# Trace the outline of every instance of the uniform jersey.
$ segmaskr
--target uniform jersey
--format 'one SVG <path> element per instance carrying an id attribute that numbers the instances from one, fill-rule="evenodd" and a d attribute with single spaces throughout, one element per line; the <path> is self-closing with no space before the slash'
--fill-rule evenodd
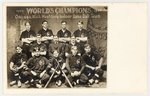
<path id="1" fill-rule="evenodd" d="M 51 67 L 55 69 L 57 66 L 59 61 L 59 64 L 60 62 L 59 66 L 62 67 L 62 65 L 64 62 L 64 60 L 60 57 L 56 57 L 58 58 L 54 57 L 50 60 L 51 66 Z"/>
<path id="2" fill-rule="evenodd" d="M 31 47 L 30 52 L 36 52 L 34 51 L 42 52 L 47 51 L 47 48 L 45 44 L 43 43 L 39 44 L 36 42 L 34 42 Z"/>
<path id="3" fill-rule="evenodd" d="M 88 31 L 86 29 L 78 30 L 80 29 L 77 30 L 72 34 L 76 37 L 88 37 Z"/>
<path id="4" fill-rule="evenodd" d="M 96 52 L 91 52 L 89 53 L 84 53 L 82 57 L 83 57 L 84 62 L 88 65 L 94 67 L 95 67 L 99 64 L 97 62 L 99 61 L 101 57 L 100 54 L 99 54 Z"/>
<path id="5" fill-rule="evenodd" d="M 34 72 L 40 73 L 44 71 L 45 69 L 46 71 L 47 66 L 49 63 L 48 59 L 46 59 L 46 58 L 42 56 L 37 56 L 39 57 L 33 57 L 29 59 L 27 63 L 27 67 L 31 70 L 36 71 Z"/>
<path id="6" fill-rule="evenodd" d="M 62 28 L 61 30 L 58 31 L 57 34 L 58 37 L 71 37 L 71 32 L 68 30 L 67 29 L 63 32 Z"/>
<path id="7" fill-rule="evenodd" d="M 37 36 L 36 35 L 36 33 L 32 30 L 28 31 L 26 30 L 22 32 L 20 37 L 20 41 L 22 38 L 29 38 Z"/>
<path id="8" fill-rule="evenodd" d="M 43 28 L 37 33 L 41 35 L 41 37 L 45 36 L 49 36 L 47 37 L 52 36 L 53 36 L 53 33 L 51 29 L 48 29 L 44 30 Z"/>
<path id="9" fill-rule="evenodd" d="M 68 58 L 69 70 L 72 72 L 76 71 L 80 71 L 82 68 L 83 66 L 84 68 L 85 64 L 81 56 L 77 55 L 75 55 L 75 56 L 71 54 Z"/>
<path id="10" fill-rule="evenodd" d="M 57 43 L 52 42 L 54 43 L 49 44 L 49 46 L 48 50 L 49 56 L 53 56 L 52 55 L 55 49 L 56 50 L 57 50 L 59 54 L 63 54 L 64 52 L 64 45 L 61 43 L 55 42 Z"/>
<path id="11" fill-rule="evenodd" d="M 78 53 L 82 53 L 82 50 L 80 44 L 77 43 L 73 45 L 71 44 L 67 44 L 65 47 L 65 52 L 70 53 L 71 53 L 71 49 L 73 46 L 77 46 Z"/>
<path id="12" fill-rule="evenodd" d="M 27 61 L 27 55 L 23 53 L 15 53 L 12 57 L 10 61 L 11 62 L 15 63 L 13 64 L 19 67 L 19 65 L 20 67 L 23 61 Z"/>

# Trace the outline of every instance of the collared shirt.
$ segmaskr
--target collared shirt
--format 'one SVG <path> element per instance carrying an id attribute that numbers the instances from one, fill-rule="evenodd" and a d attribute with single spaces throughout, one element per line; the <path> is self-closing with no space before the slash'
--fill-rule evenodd
<path id="1" fill-rule="evenodd" d="M 29 31 L 26 30 L 22 32 L 20 37 L 20 41 L 22 38 L 29 38 L 37 36 L 36 35 L 36 34 L 33 30 L 29 30 Z"/>
<path id="2" fill-rule="evenodd" d="M 70 31 L 66 29 L 66 30 L 61 29 L 61 30 L 58 31 L 57 34 L 58 37 L 71 37 L 71 32 Z"/>
<path id="3" fill-rule="evenodd" d="M 68 58 L 69 68 L 70 66 L 70 71 L 80 71 L 83 66 L 85 66 L 85 64 L 81 56 L 77 55 L 73 55 L 71 54 Z"/>
<path id="4" fill-rule="evenodd" d="M 42 52 L 47 51 L 47 48 L 45 44 L 43 43 L 39 44 L 36 42 L 34 42 L 31 47 L 30 50 L 30 52 L 34 52 L 37 51 Z"/>
<path id="5" fill-rule="evenodd" d="M 84 53 L 83 56 L 82 56 L 85 63 L 90 66 L 95 67 L 98 65 L 98 61 L 99 61 L 101 57 L 99 53 L 97 52 L 91 52 L 89 53 Z"/>
<path id="6" fill-rule="evenodd" d="M 62 43 L 54 42 L 56 43 L 52 42 L 53 43 L 49 44 L 49 52 L 51 52 L 51 53 L 55 51 L 53 50 L 57 50 L 60 54 L 64 49 L 63 48 L 63 44 Z"/>
<path id="7" fill-rule="evenodd" d="M 65 52 L 70 53 L 71 53 L 71 49 L 73 46 L 77 46 L 77 49 L 80 54 L 82 50 L 81 47 L 81 45 L 77 43 L 73 44 L 75 45 L 70 44 L 66 44 L 65 48 Z"/>
<path id="8" fill-rule="evenodd" d="M 50 63 L 52 67 L 52 68 L 56 69 L 56 68 L 59 62 L 59 66 L 62 67 L 63 63 L 65 62 L 64 59 L 60 58 L 62 57 L 56 57 L 58 58 L 54 57 L 50 60 Z"/>
<path id="9" fill-rule="evenodd" d="M 88 31 L 86 29 L 78 30 L 80 29 L 77 30 L 72 34 L 76 37 L 88 37 Z"/>
<path id="10" fill-rule="evenodd" d="M 46 36 L 53 36 L 53 33 L 51 29 L 43 29 L 43 28 L 37 33 L 41 35 L 41 37 Z"/>
<path id="11" fill-rule="evenodd" d="M 27 55 L 23 53 L 15 53 L 12 57 L 10 61 L 11 62 L 12 62 L 19 67 L 19 65 L 20 67 L 23 61 L 27 61 Z"/>
<path id="12" fill-rule="evenodd" d="M 38 73 L 40 73 L 45 70 L 46 70 L 47 66 L 49 63 L 48 59 L 46 59 L 46 58 L 42 56 L 37 56 L 39 57 L 33 56 L 35 57 L 31 57 L 27 62 L 27 64 L 28 68 L 29 68 L 34 71 Z"/>

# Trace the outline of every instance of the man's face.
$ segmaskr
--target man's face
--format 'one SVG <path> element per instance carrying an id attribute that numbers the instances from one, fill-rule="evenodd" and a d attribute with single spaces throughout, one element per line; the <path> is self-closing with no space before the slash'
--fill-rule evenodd
<path id="1" fill-rule="evenodd" d="M 30 23 L 27 22 L 25 26 L 26 30 L 30 30 L 31 26 Z"/>
<path id="2" fill-rule="evenodd" d="M 76 39 L 75 38 L 71 38 L 71 42 L 70 40 L 71 44 L 75 44 L 76 43 Z"/>
<path id="3" fill-rule="evenodd" d="M 48 28 L 48 22 L 43 22 L 42 26 L 45 28 Z"/>
<path id="4" fill-rule="evenodd" d="M 88 46 L 86 47 L 85 48 L 85 52 L 87 53 L 91 52 L 91 48 L 92 47 Z"/>
<path id="5" fill-rule="evenodd" d="M 58 57 L 59 53 L 56 51 L 54 51 L 53 54 L 54 57 Z"/>
<path id="6" fill-rule="evenodd" d="M 83 28 L 83 23 L 82 25 L 79 21 L 78 24 L 78 28 L 81 29 Z"/>
<path id="7" fill-rule="evenodd" d="M 37 57 L 41 55 L 37 52 L 34 53 L 36 57 Z"/>
<path id="8" fill-rule="evenodd" d="M 66 24 L 67 26 L 66 22 L 63 22 L 62 25 L 62 29 L 66 29 Z"/>
<path id="9" fill-rule="evenodd" d="M 41 37 L 39 36 L 37 36 L 37 44 L 41 44 Z"/>
<path id="10" fill-rule="evenodd" d="M 17 53 L 21 53 L 22 51 L 23 50 L 19 47 L 17 47 L 16 50 Z"/>
<path id="11" fill-rule="evenodd" d="M 73 46 L 71 49 L 72 54 L 75 55 L 77 54 L 77 50 L 78 51 L 76 46 Z"/>

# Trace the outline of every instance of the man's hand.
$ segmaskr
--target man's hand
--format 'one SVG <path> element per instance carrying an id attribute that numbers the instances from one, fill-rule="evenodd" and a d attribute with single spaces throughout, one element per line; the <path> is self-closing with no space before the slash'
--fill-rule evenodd
<path id="1" fill-rule="evenodd" d="M 66 52 L 65 55 L 67 57 L 70 55 Z"/>
<path id="2" fill-rule="evenodd" d="M 40 72 L 40 78 L 42 78 L 46 71 L 45 69 L 41 74 Z"/>
<path id="3" fill-rule="evenodd" d="M 50 69 L 54 72 L 56 70 L 53 68 Z"/>
<path id="4" fill-rule="evenodd" d="M 31 71 L 31 72 L 35 77 L 37 74 L 35 71 Z"/>
<path id="5" fill-rule="evenodd" d="M 18 68 L 17 67 L 15 68 L 10 69 L 14 72 L 18 72 Z"/>
<path id="6" fill-rule="evenodd" d="M 94 70 L 100 69 L 100 67 L 98 66 L 94 68 L 96 69 Z"/>
<path id="7" fill-rule="evenodd" d="M 75 76 L 74 72 L 72 72 L 71 75 L 73 78 Z"/>
<path id="8" fill-rule="evenodd" d="M 74 76 L 79 76 L 80 74 L 80 72 L 79 71 L 75 71 L 74 74 Z"/>
<path id="9" fill-rule="evenodd" d="M 59 75 L 61 73 L 60 70 L 55 72 L 58 74 Z"/>
<path id="10" fill-rule="evenodd" d="M 63 63 L 63 66 L 61 67 L 62 71 L 66 66 L 66 63 Z"/>
<path id="11" fill-rule="evenodd" d="M 79 42 L 80 42 L 80 38 L 78 37 L 76 37 L 76 41 Z"/>

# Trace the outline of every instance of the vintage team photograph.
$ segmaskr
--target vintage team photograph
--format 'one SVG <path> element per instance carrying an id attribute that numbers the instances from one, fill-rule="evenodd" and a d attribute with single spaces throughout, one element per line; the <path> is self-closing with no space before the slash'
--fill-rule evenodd
<path id="1" fill-rule="evenodd" d="M 30 88 L 66 88 L 107 88 L 107 39 L 108 7 L 106 6 L 6 6 L 6 50 L 7 54 L 6 61 L 6 65 L 7 75 L 7 88 L 17 89 Z"/>

